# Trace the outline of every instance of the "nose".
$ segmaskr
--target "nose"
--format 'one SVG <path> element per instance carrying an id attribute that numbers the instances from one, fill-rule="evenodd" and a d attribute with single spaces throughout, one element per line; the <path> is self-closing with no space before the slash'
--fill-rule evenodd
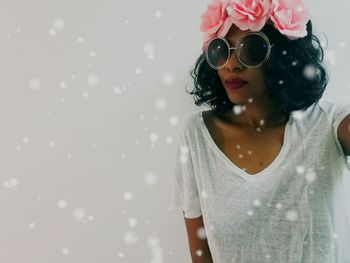
<path id="1" fill-rule="evenodd" d="M 230 55 L 229 59 L 226 64 L 224 68 L 227 70 L 232 71 L 238 72 L 243 70 L 245 67 L 239 60 L 235 51 L 236 50 L 232 50 L 234 49 L 230 50 Z"/>

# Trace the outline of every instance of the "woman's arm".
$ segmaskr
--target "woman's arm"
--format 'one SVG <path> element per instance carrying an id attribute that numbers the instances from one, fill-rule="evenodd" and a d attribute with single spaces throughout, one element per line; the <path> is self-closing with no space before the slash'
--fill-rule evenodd
<path id="1" fill-rule="evenodd" d="M 189 246 L 192 260 L 193 263 L 213 263 L 212 257 L 210 251 L 208 244 L 207 239 L 201 239 L 198 235 L 198 230 L 204 229 L 204 225 L 202 216 L 201 216 L 197 218 L 188 218 L 184 217 L 187 231 L 188 237 Z"/>
<path id="2" fill-rule="evenodd" d="M 350 114 L 349 114 L 340 122 L 337 132 L 339 141 L 342 147 L 345 154 L 345 155 L 350 156 Z"/>

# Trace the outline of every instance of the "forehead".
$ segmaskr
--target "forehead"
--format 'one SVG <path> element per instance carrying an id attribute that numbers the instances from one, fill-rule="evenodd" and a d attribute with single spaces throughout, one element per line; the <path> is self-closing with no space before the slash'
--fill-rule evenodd
<path id="1" fill-rule="evenodd" d="M 240 30 L 237 26 L 233 24 L 228 32 L 225 37 L 230 43 L 236 43 L 239 38 L 246 33 L 250 31 L 251 30 L 246 30 L 244 31 Z"/>

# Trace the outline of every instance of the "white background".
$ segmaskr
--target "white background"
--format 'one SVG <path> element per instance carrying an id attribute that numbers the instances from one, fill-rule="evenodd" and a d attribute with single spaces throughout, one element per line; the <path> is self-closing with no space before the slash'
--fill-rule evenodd
<path id="1" fill-rule="evenodd" d="M 172 176 L 178 131 L 191 113 L 208 108 L 195 106 L 191 97 L 185 91 L 185 85 L 189 91 L 192 83 L 189 73 L 201 51 L 202 35 L 199 29 L 200 17 L 209 1 L 167 0 L 138 1 L 87 0 L 35 1 L 1 0 L 0 17 L 0 119 L 1 123 L 0 150 L 1 159 L 0 174 L 3 185 L 0 189 L 0 262 L 13 263 L 82 263 L 139 262 L 168 263 L 191 262 L 182 212 L 169 209 Z M 331 78 L 324 98 L 333 101 L 350 97 L 349 62 L 350 36 L 347 32 L 349 1 L 336 1 L 315 0 L 305 2 L 310 9 L 316 35 L 323 39 L 321 32 L 327 35 L 326 61 Z"/>

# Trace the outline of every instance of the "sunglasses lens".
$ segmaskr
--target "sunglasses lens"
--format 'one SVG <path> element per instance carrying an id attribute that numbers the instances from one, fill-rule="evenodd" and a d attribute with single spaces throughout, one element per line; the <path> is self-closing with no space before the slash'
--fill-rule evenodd
<path id="1" fill-rule="evenodd" d="M 207 57 L 208 63 L 215 67 L 222 67 L 226 62 L 229 57 L 229 50 L 226 43 L 222 39 L 218 38 L 214 38 L 209 44 L 207 51 Z"/>
<path id="2" fill-rule="evenodd" d="M 269 50 L 269 46 L 265 39 L 261 36 L 256 34 L 252 34 L 248 35 L 242 39 L 238 49 L 238 55 L 243 63 L 249 66 L 255 66 L 259 64 L 264 61 L 268 54 Z"/>

